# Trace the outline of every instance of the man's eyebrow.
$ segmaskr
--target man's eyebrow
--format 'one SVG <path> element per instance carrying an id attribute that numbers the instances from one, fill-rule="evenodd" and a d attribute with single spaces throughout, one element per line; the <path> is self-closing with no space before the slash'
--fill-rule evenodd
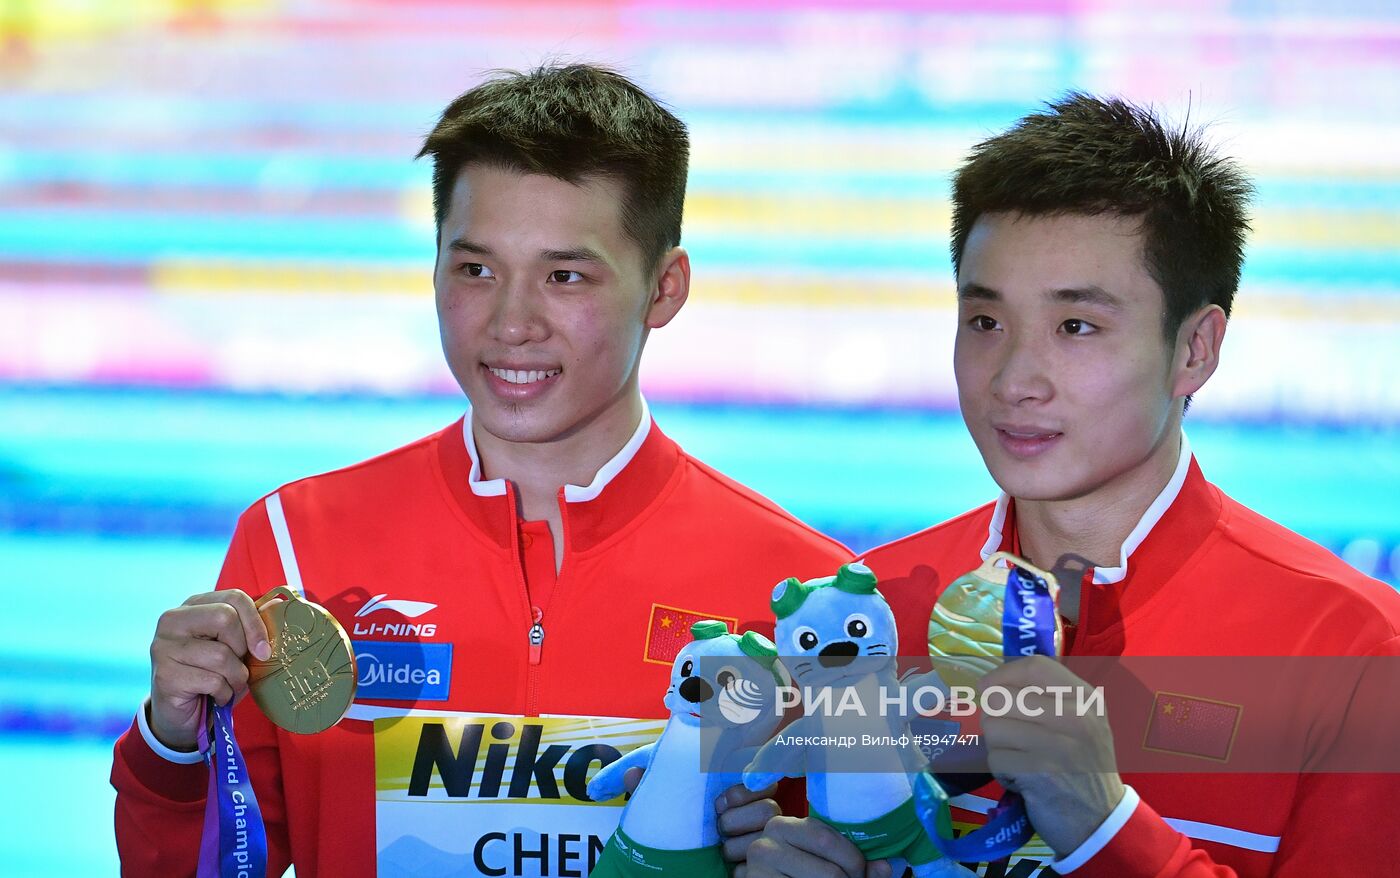
<path id="1" fill-rule="evenodd" d="M 1115 310 L 1123 310 L 1124 304 L 1122 299 L 1096 285 L 1089 285 L 1081 287 L 1063 288 L 1054 290 L 1049 293 L 1050 297 L 1057 301 L 1072 304 L 1080 304 L 1095 305 Z"/>
<path id="2" fill-rule="evenodd" d="M 449 245 L 449 250 L 456 252 L 485 256 L 495 256 L 494 252 L 487 246 L 461 238 L 454 238 Z"/>
<path id="3" fill-rule="evenodd" d="M 605 263 L 603 256 L 594 249 L 582 246 L 556 250 L 548 250 L 542 251 L 541 256 L 545 261 L 558 262 L 582 262 Z"/>
<path id="4" fill-rule="evenodd" d="M 973 283 L 958 286 L 957 293 L 958 301 L 988 301 L 995 302 L 1001 300 L 1001 295 L 997 290 Z"/>
<path id="5" fill-rule="evenodd" d="M 556 262 L 589 262 L 603 264 L 607 261 L 597 250 L 583 246 L 560 249 L 548 249 L 540 252 L 540 257 L 543 261 Z M 488 246 L 462 238 L 455 238 L 449 244 L 449 250 L 453 252 L 484 256 L 496 256 L 495 252 Z"/>

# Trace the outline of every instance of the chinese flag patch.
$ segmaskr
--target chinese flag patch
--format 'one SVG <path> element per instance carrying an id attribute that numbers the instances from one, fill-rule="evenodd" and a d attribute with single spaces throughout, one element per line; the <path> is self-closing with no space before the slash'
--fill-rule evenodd
<path id="1" fill-rule="evenodd" d="M 1221 761 L 1228 759 L 1243 708 L 1239 705 L 1165 692 L 1157 692 L 1144 741 L 1146 749 L 1199 757 Z"/>
<path id="2" fill-rule="evenodd" d="M 716 620 L 725 622 L 732 634 L 737 628 L 737 618 L 690 611 L 653 603 L 647 633 L 644 659 L 648 662 L 670 665 L 683 647 L 691 641 L 690 627 L 696 622 L 706 620 Z"/>

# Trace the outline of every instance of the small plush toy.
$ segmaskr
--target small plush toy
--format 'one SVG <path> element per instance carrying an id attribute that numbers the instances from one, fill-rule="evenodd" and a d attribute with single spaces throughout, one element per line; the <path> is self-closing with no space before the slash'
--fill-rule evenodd
<path id="1" fill-rule="evenodd" d="M 660 737 L 602 768 L 587 785 L 588 796 L 595 801 L 609 800 L 624 792 L 623 774 L 633 766 L 646 769 L 590 878 L 663 875 L 702 878 L 727 878 L 729 871 L 723 858 L 714 803 L 724 790 L 740 782 L 744 765 L 778 724 L 777 687 L 783 683 L 774 644 L 758 633 L 730 634 L 724 622 L 710 620 L 695 623 L 690 629 L 694 640 L 675 658 L 664 704 L 672 712 Z"/>
<path id="2" fill-rule="evenodd" d="M 908 732 L 915 691 L 932 685 L 946 695 L 947 688 L 934 672 L 900 681 L 896 675 L 897 633 L 893 612 L 876 588 L 876 577 L 865 564 L 844 564 L 836 576 L 801 582 L 793 577 L 775 586 L 770 604 L 777 618 L 776 639 L 783 662 L 804 694 L 805 713 L 762 747 L 744 772 L 744 783 L 751 791 L 765 788 L 783 776 L 805 775 L 810 814 L 854 842 L 869 860 L 890 859 L 898 876 L 908 862 L 917 878 L 972 875 L 963 866 L 943 858 L 915 815 L 912 783 L 928 763 Z"/>

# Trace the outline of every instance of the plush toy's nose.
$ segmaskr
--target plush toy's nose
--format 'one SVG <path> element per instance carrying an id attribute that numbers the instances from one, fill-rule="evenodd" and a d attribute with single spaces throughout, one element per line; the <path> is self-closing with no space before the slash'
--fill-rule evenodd
<path id="1" fill-rule="evenodd" d="M 699 677 L 688 677 L 682 681 L 679 687 L 679 693 L 686 701 L 697 704 L 707 701 L 714 695 L 714 690 L 707 681 Z"/>
<path id="2" fill-rule="evenodd" d="M 857 656 L 859 649 L 855 643 L 850 641 L 840 641 L 829 644 L 819 652 L 819 662 L 824 667 L 841 667 L 847 665 Z"/>

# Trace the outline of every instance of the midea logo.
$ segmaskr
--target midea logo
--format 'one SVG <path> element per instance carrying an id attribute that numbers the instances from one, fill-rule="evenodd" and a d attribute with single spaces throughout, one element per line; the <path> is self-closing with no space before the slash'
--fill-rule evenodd
<path id="1" fill-rule="evenodd" d="M 424 668 L 405 663 L 384 662 L 372 653 L 360 652 L 356 657 L 360 670 L 359 686 L 372 686 L 378 684 L 398 684 L 439 686 L 442 682 L 441 670 L 435 668 Z"/>

